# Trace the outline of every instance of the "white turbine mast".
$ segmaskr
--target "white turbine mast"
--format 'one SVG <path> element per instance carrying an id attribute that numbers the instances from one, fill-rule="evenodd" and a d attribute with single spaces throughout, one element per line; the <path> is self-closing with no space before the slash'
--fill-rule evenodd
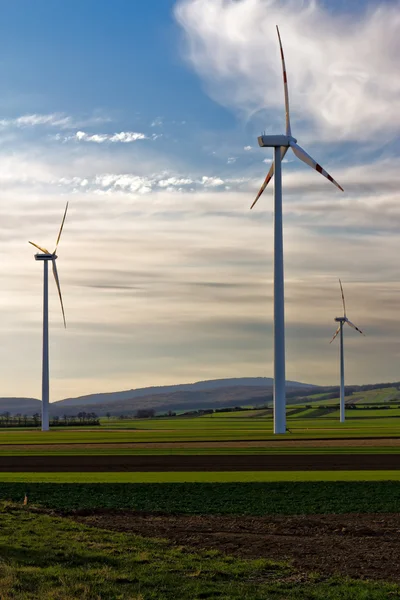
<path id="1" fill-rule="evenodd" d="M 64 214 L 58 235 L 55 248 L 52 253 L 45 248 L 40 246 L 33 242 L 28 242 L 41 251 L 35 255 L 35 260 L 43 261 L 44 269 L 43 304 L 43 343 L 42 366 L 42 431 L 49 431 L 49 346 L 48 323 L 48 262 L 51 261 L 53 274 L 57 288 L 60 301 L 64 324 L 66 329 L 66 321 L 59 279 L 56 264 L 57 257 L 56 253 L 61 236 L 68 208 L 68 202 L 67 202 Z"/>
<path id="2" fill-rule="evenodd" d="M 340 332 L 340 422 L 345 422 L 345 397 L 344 374 L 344 357 L 343 334 L 343 327 L 345 323 L 346 323 L 361 334 L 365 335 L 360 329 L 347 318 L 346 313 L 345 300 L 344 295 L 343 288 L 340 278 L 339 281 L 341 292 L 343 308 L 343 317 L 336 317 L 334 320 L 340 324 L 330 342 L 331 344 Z"/>
<path id="3" fill-rule="evenodd" d="M 275 174 L 274 197 L 274 434 L 286 434 L 286 401 L 285 378 L 285 342 L 284 319 L 284 282 L 283 249 L 282 208 L 282 179 L 281 162 L 290 147 L 295 155 L 301 160 L 324 176 L 342 191 L 344 190 L 320 165 L 297 144 L 297 140 L 291 134 L 288 87 L 286 69 L 282 45 L 278 26 L 277 29 L 282 64 L 285 106 L 286 126 L 286 135 L 262 135 L 257 139 L 260 147 L 274 147 L 274 161 L 251 207 L 252 209 Z"/>

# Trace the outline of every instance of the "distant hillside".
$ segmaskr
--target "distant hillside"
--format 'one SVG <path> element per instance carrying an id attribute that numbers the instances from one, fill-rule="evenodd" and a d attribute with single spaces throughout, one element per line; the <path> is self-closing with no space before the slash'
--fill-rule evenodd
<path id="1" fill-rule="evenodd" d="M 41 401 L 37 399 L 32 398 L 16 397 L 6 397 L 4 398 L 0 398 L 0 414 L 5 412 L 9 412 L 13 415 L 20 413 L 22 415 L 26 414 L 26 415 L 30 416 L 33 414 L 41 411 Z"/>
<path id="2" fill-rule="evenodd" d="M 166 386 L 155 386 L 144 388 L 138 388 L 120 392 L 102 393 L 87 395 L 74 398 L 69 398 L 52 404 L 58 407 L 80 406 L 83 405 L 114 403 L 141 397 L 170 394 L 176 392 L 189 392 L 215 390 L 223 388 L 246 387 L 255 387 L 267 389 L 272 389 L 274 379 L 270 378 L 254 377 L 256 378 L 235 378 L 211 380 L 207 380 L 189 384 L 182 384 Z M 317 386 L 287 380 L 286 384 L 287 388 L 309 389 Z"/>
<path id="3" fill-rule="evenodd" d="M 153 387 L 107 394 L 98 394 L 60 401 L 52 404 L 50 410 L 51 414 L 60 416 L 64 414 L 69 415 L 88 410 L 102 416 L 109 412 L 113 415 L 133 415 L 138 409 L 151 408 L 157 412 L 178 411 L 185 411 L 204 408 L 215 408 L 265 404 L 272 401 L 273 380 L 269 378 L 237 378 L 235 379 L 213 380 L 181 385 Z M 288 392 L 297 391 L 300 395 L 321 389 L 316 386 L 296 382 L 288 381 L 286 387 Z"/>
<path id="4" fill-rule="evenodd" d="M 90 411 L 102 416 L 109 412 L 113 415 L 133 415 L 138 409 L 147 408 L 153 408 L 157 413 L 170 411 L 185 411 L 204 408 L 233 407 L 239 405 L 264 404 L 272 399 L 272 388 L 237 387 L 239 388 L 220 388 L 216 390 L 175 392 L 163 394 L 152 394 L 124 400 L 116 400 L 109 402 L 74 405 L 66 405 L 61 403 L 53 403 L 50 407 L 51 415 L 74 415 L 82 411 Z"/>

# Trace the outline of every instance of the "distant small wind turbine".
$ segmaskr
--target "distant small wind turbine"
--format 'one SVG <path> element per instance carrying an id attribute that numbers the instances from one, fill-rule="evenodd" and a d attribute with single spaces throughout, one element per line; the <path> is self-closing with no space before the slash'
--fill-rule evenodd
<path id="1" fill-rule="evenodd" d="M 286 430 L 286 401 L 285 378 L 285 342 L 284 319 L 284 285 L 283 252 L 282 209 L 282 179 L 281 162 L 290 147 L 298 158 L 320 173 L 342 191 L 343 189 L 321 166 L 298 145 L 296 140 L 291 134 L 288 88 L 284 55 L 278 26 L 277 29 L 282 64 L 286 120 L 286 135 L 263 135 L 258 138 L 259 147 L 274 147 L 274 161 L 251 207 L 252 209 L 275 173 L 274 198 L 274 433 L 284 434 Z"/>
<path id="2" fill-rule="evenodd" d="M 342 284 L 340 278 L 339 280 L 342 298 L 343 308 L 343 317 L 336 317 L 334 320 L 339 323 L 339 326 L 330 342 L 331 344 L 340 332 L 340 422 L 345 422 L 345 398 L 344 375 L 344 358 L 343 335 L 343 325 L 346 323 L 361 334 L 365 335 L 360 329 L 347 318 L 346 313 L 345 301 L 343 289 Z"/>
<path id="3" fill-rule="evenodd" d="M 48 324 L 48 262 L 51 261 L 53 273 L 59 296 L 65 329 L 66 327 L 66 321 L 58 274 L 56 264 L 57 257 L 56 252 L 59 243 L 65 220 L 68 208 L 68 202 L 67 202 L 64 214 L 58 235 L 55 248 L 53 253 L 33 242 L 28 242 L 42 252 L 35 254 L 35 260 L 43 261 L 44 265 L 43 309 L 43 344 L 42 367 L 42 431 L 49 431 L 49 347 Z"/>

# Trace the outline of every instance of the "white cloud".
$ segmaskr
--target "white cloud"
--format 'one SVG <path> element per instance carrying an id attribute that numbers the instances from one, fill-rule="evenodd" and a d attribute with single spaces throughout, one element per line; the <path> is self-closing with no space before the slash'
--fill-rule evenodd
<path id="1" fill-rule="evenodd" d="M 133 142 L 139 140 L 147 139 L 146 135 L 142 133 L 132 132 L 119 132 L 121 133 L 116 133 L 112 135 L 109 139 L 111 142 L 119 142 L 128 143 Z"/>
<path id="2" fill-rule="evenodd" d="M 268 164 L 272 163 L 273 161 L 273 159 L 271 158 L 267 158 L 262 161 L 262 162 Z M 285 163 L 289 163 L 294 161 L 292 160 L 290 160 L 286 158 L 285 158 L 280 162 Z"/>
<path id="3" fill-rule="evenodd" d="M 151 124 L 151 127 L 159 127 L 163 125 L 163 121 L 161 117 L 156 117 Z"/>
<path id="4" fill-rule="evenodd" d="M 221 178 L 217 177 L 214 177 L 204 176 L 201 178 L 201 182 L 204 187 L 217 187 L 224 184 L 224 182 Z"/>
<path id="5" fill-rule="evenodd" d="M 246 151 L 250 151 L 252 150 L 252 146 L 251 146 L 247 145 L 249 146 L 244 146 L 244 150 Z"/>
<path id="6" fill-rule="evenodd" d="M 400 50 L 400 14 L 398 3 L 380 3 L 375 9 L 366 7 L 363 14 L 331 12 L 316 0 L 180 0 L 175 9 L 175 16 L 185 32 L 190 62 L 205 82 L 210 95 L 222 104 L 244 112 L 247 117 L 261 108 L 273 109 L 282 129 L 284 116 L 281 66 L 275 24 L 280 24 L 287 68 L 293 127 L 296 134 L 296 121 L 308 121 L 320 138 L 356 140 L 375 139 L 379 145 L 400 130 L 400 79 L 397 75 Z"/>
<path id="7" fill-rule="evenodd" d="M 235 157 L 229 157 L 227 161 L 227 164 L 234 164 L 236 162 L 237 158 Z"/>
<path id="8" fill-rule="evenodd" d="M 97 176 L 94 180 L 94 184 L 103 188 L 108 188 L 119 189 L 135 193 L 144 194 L 150 192 L 155 181 L 150 178 L 141 176 L 126 174 L 106 174 Z"/>
<path id="9" fill-rule="evenodd" d="M 192 179 L 188 178 L 187 178 L 168 177 L 170 178 L 158 180 L 158 186 L 164 188 L 172 187 L 179 186 L 177 187 L 183 186 L 190 185 L 194 183 Z"/>
<path id="10" fill-rule="evenodd" d="M 154 173 L 149 176 L 136 175 L 131 173 L 108 173 L 98 174 L 92 178 L 75 176 L 70 178 L 66 177 L 62 177 L 57 180 L 57 184 L 68 189 L 84 188 L 88 194 L 95 192 L 100 194 L 109 193 L 114 191 L 125 192 L 129 194 L 155 192 L 160 190 L 166 190 L 169 192 L 178 192 L 194 193 L 204 188 L 205 192 L 217 189 L 222 192 L 222 187 L 225 183 L 229 184 L 228 190 L 233 186 L 237 189 L 249 184 L 249 178 L 229 178 L 223 181 L 221 178 L 212 176 L 202 176 L 199 180 L 189 176 L 171 175 L 165 172 L 160 173 Z M 1 168 L 0 170 L 0 182 L 2 178 Z"/>
<path id="11" fill-rule="evenodd" d="M 127 131 L 129 132 L 122 132 L 111 134 L 90 134 L 83 131 L 78 131 L 75 135 L 64 139 L 66 140 L 71 139 L 76 139 L 77 141 L 90 142 L 100 144 L 107 142 L 116 143 L 120 142 L 123 143 L 129 143 L 134 142 L 139 140 L 150 139 L 143 133 Z M 157 135 L 154 139 L 156 139 Z"/>

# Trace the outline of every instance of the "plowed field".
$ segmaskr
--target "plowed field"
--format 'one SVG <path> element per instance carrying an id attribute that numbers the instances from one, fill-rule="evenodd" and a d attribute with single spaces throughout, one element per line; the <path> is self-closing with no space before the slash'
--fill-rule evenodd
<path id="1" fill-rule="evenodd" d="M 316 454 L 310 455 L 302 454 L 292 455 L 243 455 L 161 455 L 157 456 L 149 455 L 140 456 L 132 455 L 112 455 L 8 456 L 0 457 L 0 472 L 103 472 L 190 471 L 294 471 L 315 470 L 319 471 L 328 470 L 395 470 L 400 469 L 400 454 L 366 454 L 330 455 Z"/>
<path id="2" fill-rule="evenodd" d="M 146 537 L 166 538 L 177 544 L 197 549 L 216 549 L 226 554 L 248 558 L 264 558 L 280 560 L 290 560 L 300 573 L 316 572 L 324 576 L 336 575 L 348 576 L 358 579 L 373 579 L 400 582 L 400 514 L 376 514 L 312 515 L 291 517 L 281 516 L 255 517 L 160 515 L 127 512 L 119 513 L 114 512 L 73 518 L 88 525 L 114 530 L 134 533 Z"/>

